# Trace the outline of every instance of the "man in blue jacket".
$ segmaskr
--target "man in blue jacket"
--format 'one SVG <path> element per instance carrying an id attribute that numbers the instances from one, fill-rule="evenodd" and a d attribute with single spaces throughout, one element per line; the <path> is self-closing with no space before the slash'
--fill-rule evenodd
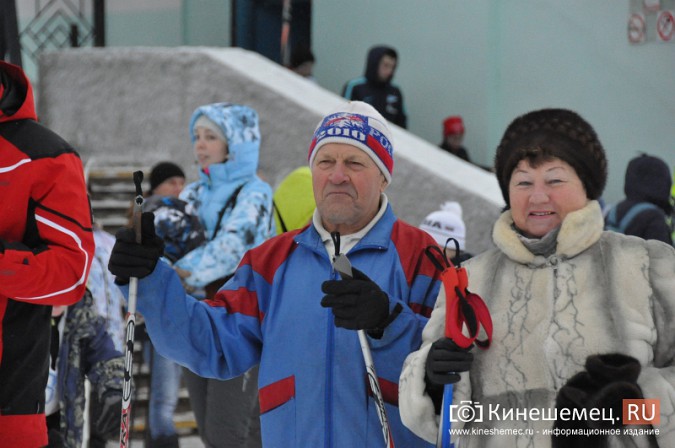
<path id="1" fill-rule="evenodd" d="M 396 218 L 384 192 L 391 181 L 393 166 L 391 135 L 384 119 L 373 107 L 361 102 L 350 102 L 323 118 L 316 130 L 308 152 L 317 207 L 310 225 L 278 236 L 247 252 L 232 278 L 211 300 L 199 302 L 186 294 L 175 271 L 159 259 L 161 244 L 155 235 L 150 214 L 143 217 L 143 245 L 135 244 L 131 230 L 119 231 L 109 268 L 122 284 L 130 276 L 140 277 L 138 310 L 143 314 L 151 338 L 159 352 L 189 367 L 199 375 L 223 379 L 235 377 L 259 363 L 259 392 L 263 444 L 267 447 L 382 447 L 383 439 L 375 403 L 371 394 L 356 330 L 366 330 L 395 443 L 407 447 L 429 447 L 401 424 L 398 408 L 398 380 L 405 357 L 420 346 L 422 330 L 432 310 L 439 288 L 439 274 L 423 251 L 435 242 L 424 232 Z M 334 254 L 347 254 L 354 268 L 354 280 L 342 279 L 333 267 Z"/>

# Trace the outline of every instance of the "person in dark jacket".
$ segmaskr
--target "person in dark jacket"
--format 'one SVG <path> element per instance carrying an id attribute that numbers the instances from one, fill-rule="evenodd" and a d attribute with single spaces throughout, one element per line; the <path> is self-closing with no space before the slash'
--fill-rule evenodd
<path id="1" fill-rule="evenodd" d="M 85 378 L 91 383 L 94 406 L 90 403 L 88 415 L 92 425 L 88 447 L 105 447 L 106 440 L 119 436 L 123 384 L 124 378 L 124 355 L 115 348 L 112 337 L 106 330 L 106 319 L 98 314 L 91 292 L 87 289 L 83 299 L 71 306 L 53 306 L 52 319 L 51 360 L 50 364 L 49 381 L 45 392 L 47 421 L 49 432 L 49 448 L 70 447 L 82 446 L 84 438 L 84 426 L 87 413 L 86 408 Z"/>
<path id="2" fill-rule="evenodd" d="M 45 389 L 48 377 L 52 305 L 72 305 L 83 297 L 87 278 L 94 254 L 91 210 L 89 205 L 81 160 L 73 148 L 59 136 L 37 122 L 31 84 L 20 67 L 0 61 L 0 214 L 0 347 L 0 445 L 15 448 L 36 448 L 48 443 L 45 413 Z"/>
<path id="3" fill-rule="evenodd" d="M 342 95 L 345 99 L 365 102 L 373 106 L 387 120 L 403 128 L 407 128 L 407 120 L 402 93 L 399 87 L 392 83 L 398 60 L 398 56 L 395 49 L 385 46 L 375 46 L 369 50 L 366 62 L 365 75 L 348 81 L 343 88 Z"/>
<path id="4" fill-rule="evenodd" d="M 606 220 L 606 228 L 617 226 L 627 217 L 623 233 L 647 239 L 653 239 L 665 242 L 672 245 L 673 243 L 667 217 L 671 215 L 673 207 L 670 201 L 670 194 L 672 179 L 668 165 L 661 159 L 643 153 L 630 161 L 627 167 L 625 176 L 624 191 L 626 198 L 608 212 Z M 627 215 L 632 212 L 632 217 Z"/>

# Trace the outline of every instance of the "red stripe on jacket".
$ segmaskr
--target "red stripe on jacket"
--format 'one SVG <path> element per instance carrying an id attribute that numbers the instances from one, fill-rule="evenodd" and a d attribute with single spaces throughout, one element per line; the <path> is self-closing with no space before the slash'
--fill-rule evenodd
<path id="1" fill-rule="evenodd" d="M 238 313 L 257 318 L 261 323 L 265 315 L 259 309 L 257 297 L 256 293 L 250 291 L 243 287 L 235 291 L 229 290 L 221 290 L 217 292 L 213 299 L 204 301 L 212 307 L 224 307 L 229 314 Z"/>
<path id="2" fill-rule="evenodd" d="M 295 377 L 293 375 L 268 385 L 259 390 L 260 413 L 263 414 L 282 405 L 295 397 Z"/>
<path id="3" fill-rule="evenodd" d="M 250 265 L 255 273 L 262 276 L 268 284 L 272 284 L 274 276 L 279 266 L 285 262 L 292 252 L 296 249 L 297 245 L 293 239 L 297 234 L 305 230 L 307 226 L 304 228 L 286 232 L 271 239 L 259 246 L 247 252 L 239 265 Z"/>
<path id="4" fill-rule="evenodd" d="M 378 381 L 384 402 L 388 403 L 394 406 L 398 407 L 398 383 L 389 381 L 385 379 L 378 377 Z M 367 377 L 366 375 L 367 387 L 368 395 L 373 397 L 373 392 Z"/>
<path id="5" fill-rule="evenodd" d="M 440 279 L 440 273 L 431 261 L 424 253 L 425 248 L 429 246 L 435 246 L 436 244 L 432 237 L 425 232 L 399 219 L 394 224 L 392 231 L 391 238 L 399 254 L 399 258 L 406 277 L 407 284 L 412 287 L 412 283 L 416 276 L 421 275 L 429 277 L 431 281 Z M 411 302 L 409 305 L 413 312 L 429 318 L 434 308 L 417 303 Z"/>
<path id="6" fill-rule="evenodd" d="M 424 275 L 434 279 L 439 277 L 438 270 L 423 252 L 426 247 L 437 245 L 433 238 L 425 232 L 399 219 L 394 224 L 392 231 L 391 238 L 398 251 L 401 263 L 409 286 L 411 284 L 416 275 Z"/>

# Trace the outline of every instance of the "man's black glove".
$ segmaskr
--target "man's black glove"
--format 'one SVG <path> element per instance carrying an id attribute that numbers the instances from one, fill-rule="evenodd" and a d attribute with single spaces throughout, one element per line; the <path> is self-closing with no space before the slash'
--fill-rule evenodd
<path id="1" fill-rule="evenodd" d="M 374 282 L 359 270 L 352 268 L 353 279 L 332 280 L 326 281 L 322 284 L 322 291 L 326 294 L 321 301 L 322 307 L 332 308 L 336 326 L 354 330 L 367 330 L 382 331 L 391 322 L 389 310 L 389 299 L 386 293 Z"/>
<path id="2" fill-rule="evenodd" d="M 135 231 L 130 228 L 121 228 L 116 234 L 116 241 L 111 254 L 108 267 L 110 272 L 116 276 L 116 281 L 119 285 L 128 283 L 130 277 L 142 278 L 152 273 L 164 249 L 164 242 L 155 234 L 154 217 L 153 212 L 143 212 L 141 218 L 141 227 L 142 231 L 141 244 L 135 243 Z"/>
<path id="3" fill-rule="evenodd" d="M 570 428 L 579 429 L 591 428 L 596 429 L 621 428 L 622 404 L 623 399 L 632 399 L 643 398 L 643 394 L 637 382 L 641 367 L 637 359 L 621 354 L 590 355 L 585 362 L 586 370 L 578 373 L 569 379 L 565 385 L 559 391 L 556 398 L 556 406 L 558 413 L 563 409 L 569 409 L 571 416 L 574 409 L 608 409 L 612 411 L 602 411 L 601 416 L 613 416 L 615 420 L 611 421 L 602 419 L 581 421 L 558 419 L 555 424 L 556 428 L 566 429 Z M 560 448 L 569 446 L 580 447 L 601 447 L 606 445 L 606 436 L 563 437 L 552 438 L 553 447 Z"/>
<path id="4" fill-rule="evenodd" d="M 99 399 L 97 411 L 99 415 L 94 415 L 94 423 L 93 428 L 96 434 L 102 436 L 110 438 L 119 435 L 122 404 L 123 399 L 121 390 L 108 390 Z"/>

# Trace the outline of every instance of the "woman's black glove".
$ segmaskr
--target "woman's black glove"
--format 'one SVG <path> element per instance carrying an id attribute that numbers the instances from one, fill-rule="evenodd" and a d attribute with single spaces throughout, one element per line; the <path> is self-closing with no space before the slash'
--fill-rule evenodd
<path id="1" fill-rule="evenodd" d="M 428 380 L 437 385 L 454 384 L 460 380 L 459 372 L 464 372 L 470 370 L 473 360 L 473 355 L 470 351 L 473 345 L 466 349 L 460 348 L 452 339 L 446 338 L 441 338 L 432 344 L 425 364 L 426 376 Z"/>
<path id="2" fill-rule="evenodd" d="M 326 308 L 332 308 L 336 326 L 354 330 L 369 330 L 382 331 L 394 319 L 389 319 L 389 299 L 386 293 L 374 282 L 359 270 L 352 268 L 353 279 L 332 280 L 326 281 L 322 284 L 322 291 L 326 294 L 321 301 L 321 305 Z"/>
<path id="3" fill-rule="evenodd" d="M 141 218 L 141 244 L 135 243 L 135 231 L 130 228 L 121 228 L 116 234 L 116 240 L 110 257 L 108 270 L 116 276 L 116 284 L 127 284 L 130 277 L 142 278 L 152 273 L 164 249 L 164 242 L 155 234 L 154 217 L 153 212 L 143 212 Z"/>
<path id="4" fill-rule="evenodd" d="M 643 394 L 637 382 L 641 369 L 640 363 L 634 358 L 623 354 L 605 354 L 589 356 L 586 361 L 586 370 L 576 374 L 561 388 L 556 397 L 556 406 L 559 416 L 562 409 L 569 409 L 569 419 L 565 420 L 558 418 L 554 428 L 569 429 L 600 428 L 604 429 L 621 428 L 622 408 L 623 399 L 634 399 L 643 398 Z M 582 436 L 562 437 L 553 437 L 553 447 L 557 448 L 568 447 L 603 447 L 607 444 L 605 436 Z M 581 421 L 572 419 L 572 413 L 573 409 L 603 409 L 598 419 Z M 614 420 L 610 421 L 602 418 L 612 416 Z"/>
<path id="5" fill-rule="evenodd" d="M 447 338 L 440 338 L 432 344 L 426 360 L 425 369 L 425 377 L 426 391 L 431 398 L 437 414 L 440 414 L 443 394 L 443 386 L 447 384 L 453 384 L 459 381 L 460 377 L 459 373 L 470 370 L 473 360 L 473 354 L 469 352 L 473 347 L 473 345 L 466 349 L 461 348 L 455 344 L 454 340 Z"/>

